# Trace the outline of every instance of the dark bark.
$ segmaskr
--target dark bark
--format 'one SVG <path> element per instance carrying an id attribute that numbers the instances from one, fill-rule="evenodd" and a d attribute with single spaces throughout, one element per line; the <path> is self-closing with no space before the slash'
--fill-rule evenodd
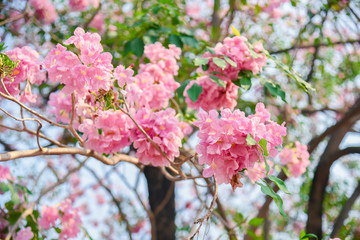
<path id="1" fill-rule="evenodd" d="M 154 213 L 156 229 L 156 240 L 171 240 L 175 239 L 175 204 L 174 183 L 165 178 L 161 172 L 162 171 L 158 168 L 148 166 L 143 170 L 147 180 L 149 196 L 149 201 L 152 213 Z"/>
<path id="2" fill-rule="evenodd" d="M 350 130 L 352 126 L 360 117 L 360 97 L 351 109 L 344 115 L 342 119 L 338 122 L 337 127 L 332 133 L 326 148 L 320 159 L 319 163 L 316 169 L 313 180 L 309 196 L 308 213 L 308 218 L 306 228 L 306 232 L 316 234 L 322 240 L 322 227 L 323 203 L 326 191 L 325 190 L 328 183 L 329 178 L 330 168 L 334 162 L 343 155 L 341 150 L 339 150 L 339 146 L 343 139 L 346 133 Z"/>

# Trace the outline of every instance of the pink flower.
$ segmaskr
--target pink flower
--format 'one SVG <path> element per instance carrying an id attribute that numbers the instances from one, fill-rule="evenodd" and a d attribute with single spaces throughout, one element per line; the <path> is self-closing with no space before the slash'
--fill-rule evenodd
<path id="1" fill-rule="evenodd" d="M 298 177 L 302 175 L 306 170 L 307 167 L 310 163 L 309 158 L 309 154 L 307 150 L 307 146 L 300 144 L 297 140 L 295 143 L 295 147 L 293 148 L 285 148 L 281 151 L 279 156 L 282 164 L 287 166 L 287 167 L 289 171 L 294 177 Z"/>
<path id="2" fill-rule="evenodd" d="M 84 9 L 88 6 L 89 2 L 88 0 L 69 0 L 69 4 L 72 10 L 77 11 L 81 11 L 86 10 Z"/>
<path id="3" fill-rule="evenodd" d="M 98 111 L 96 115 L 93 120 L 89 119 L 85 119 L 81 125 L 79 126 L 79 130 L 84 133 L 83 138 L 86 139 L 85 143 L 85 147 L 107 154 L 111 154 L 116 152 L 120 152 L 123 148 L 130 145 L 129 137 L 130 135 L 130 130 L 133 126 L 133 122 L 125 114 L 120 111 L 106 110 L 108 111 Z"/>
<path id="4" fill-rule="evenodd" d="M 63 214 L 61 218 L 61 220 L 62 230 L 59 236 L 59 240 L 66 240 L 70 238 L 76 238 L 80 230 L 81 221 L 78 209 L 73 208 L 71 204 L 71 200 L 67 199 L 64 201 L 60 204 L 60 208 Z"/>
<path id="5" fill-rule="evenodd" d="M 264 161 L 260 161 L 262 162 L 255 162 L 255 164 L 247 169 L 246 174 L 249 178 L 253 184 L 260 179 L 266 177 L 266 165 Z M 270 160 L 267 160 L 267 162 L 270 168 L 269 172 L 270 176 L 273 172 L 273 167 L 274 163 Z"/>
<path id="6" fill-rule="evenodd" d="M 239 181 L 233 181 L 236 174 L 245 168 L 251 169 L 255 163 L 260 160 L 262 162 L 263 160 L 259 145 L 247 145 L 246 139 L 249 134 L 257 143 L 262 139 L 267 140 L 267 149 L 271 158 L 278 152 L 275 147 L 282 144 L 282 136 L 286 136 L 286 129 L 282 124 L 281 126 L 267 118 L 268 113 L 262 103 L 258 103 L 256 109 L 256 114 L 245 117 L 246 114 L 237 109 L 232 112 L 228 109 L 221 110 L 221 118 L 218 118 L 219 114 L 214 109 L 208 113 L 202 110 L 198 114 L 199 121 L 194 123 L 199 129 L 198 137 L 200 138 L 200 142 L 196 147 L 196 151 L 199 155 L 199 163 L 211 166 L 203 171 L 203 176 L 208 177 L 214 175 L 219 183 L 235 183 Z M 241 185 L 238 183 L 233 186 Z"/>
<path id="7" fill-rule="evenodd" d="M 29 240 L 33 238 L 34 236 L 34 234 L 32 232 L 30 227 L 28 227 L 26 228 L 21 230 L 15 234 L 14 240 Z"/>
<path id="8" fill-rule="evenodd" d="M 30 4 L 34 7 L 35 11 L 35 17 L 41 20 L 46 24 L 50 24 L 54 22 L 57 18 L 58 16 L 56 12 L 56 10 L 53 4 L 48 0 L 30 0 Z"/>
<path id="9" fill-rule="evenodd" d="M 38 221 L 40 227 L 46 230 L 50 229 L 51 225 L 54 226 L 55 226 L 55 221 L 60 218 L 59 211 L 57 207 L 50 207 L 43 205 L 42 208 L 41 212 L 41 216 Z"/>
<path id="10" fill-rule="evenodd" d="M 98 13 L 98 15 L 97 13 L 91 22 L 90 21 L 89 27 L 94 28 L 98 30 L 100 34 L 104 33 L 105 29 L 104 15 L 102 13 Z"/>
<path id="11" fill-rule="evenodd" d="M 56 116 L 56 120 L 57 122 L 70 123 L 72 104 L 71 95 L 69 94 L 65 94 L 65 93 L 61 91 L 57 93 L 51 93 L 49 97 L 48 105 L 52 107 L 51 109 L 50 107 L 49 113 L 53 114 Z"/>
<path id="12" fill-rule="evenodd" d="M 211 80 L 209 76 L 201 76 L 195 81 L 191 81 L 186 87 L 183 94 L 186 98 L 185 100 L 188 104 L 188 107 L 197 109 L 201 108 L 207 111 L 214 109 L 221 109 L 225 108 L 234 109 L 237 103 L 238 86 L 237 86 L 230 81 L 225 81 L 226 87 L 224 88 L 218 85 L 218 84 Z M 192 101 L 189 97 L 187 92 L 195 83 L 201 86 L 203 90 L 196 102 L 192 102 Z"/>
<path id="13" fill-rule="evenodd" d="M 175 157 L 179 156 L 179 148 L 182 145 L 181 140 L 184 136 L 182 130 L 179 126 L 179 120 L 175 117 L 176 113 L 173 109 L 169 108 L 157 112 L 153 112 L 147 108 L 143 108 L 138 111 L 134 117 L 139 124 L 146 132 L 149 136 L 160 148 L 171 161 L 173 161 Z M 146 164 L 150 164 L 154 166 L 169 166 L 170 164 L 168 160 L 153 146 L 138 128 L 134 127 L 131 131 L 131 139 L 134 143 L 134 146 L 137 150 L 136 155 L 141 163 Z"/>
<path id="14" fill-rule="evenodd" d="M 132 76 L 133 76 L 134 72 L 131 68 L 126 68 L 122 65 L 120 65 L 116 67 L 114 71 L 114 78 L 117 79 L 118 83 L 119 86 L 122 87 L 126 84 L 128 83 L 132 83 L 134 80 Z"/>
<path id="15" fill-rule="evenodd" d="M 1 166 L 0 164 L 0 180 L 10 180 L 12 179 L 11 175 L 10 170 L 7 166 Z"/>

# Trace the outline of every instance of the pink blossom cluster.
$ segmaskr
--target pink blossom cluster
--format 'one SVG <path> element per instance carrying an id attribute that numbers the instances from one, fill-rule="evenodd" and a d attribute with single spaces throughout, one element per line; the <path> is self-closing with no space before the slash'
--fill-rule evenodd
<path id="1" fill-rule="evenodd" d="M 137 122 L 144 130 L 154 143 L 158 145 L 168 158 L 173 161 L 175 157 L 179 156 L 179 147 L 181 147 L 182 143 L 181 141 L 185 134 L 189 134 L 189 127 L 181 127 L 180 122 L 175 116 L 176 112 L 171 108 L 154 112 L 147 108 L 141 108 L 134 117 Z M 138 128 L 134 127 L 131 131 L 131 139 L 134 143 L 134 146 L 137 150 L 136 155 L 141 163 L 146 164 L 150 164 L 154 166 L 169 166 L 170 162 L 160 153 Z"/>
<path id="2" fill-rule="evenodd" d="M 171 44 L 169 45 L 169 49 L 164 48 L 161 43 L 157 42 L 157 43 L 145 46 L 144 55 L 152 62 L 145 64 L 141 64 L 138 73 L 134 78 L 134 82 L 129 84 L 126 88 L 127 94 L 127 100 L 131 106 L 133 106 L 139 109 L 143 107 L 151 108 L 155 110 L 165 108 L 168 106 L 169 99 L 173 97 L 174 91 L 181 85 L 173 79 L 178 73 L 179 68 L 176 59 L 179 59 L 181 53 L 181 49 Z"/>
<path id="3" fill-rule="evenodd" d="M 14 239 L 15 240 L 29 240 L 33 238 L 34 236 L 34 234 L 32 232 L 30 227 L 26 227 L 28 228 L 22 229 L 15 234 Z"/>
<path id="4" fill-rule="evenodd" d="M 18 62 L 17 66 L 14 70 L 11 78 L 7 77 L 4 78 L 4 83 L 7 90 L 12 96 L 16 96 L 21 93 L 20 88 L 20 84 L 25 83 L 26 85 L 24 92 L 21 94 L 20 99 L 23 102 L 36 102 L 36 95 L 32 95 L 31 90 L 30 84 L 27 84 L 27 80 L 32 84 L 40 84 L 46 80 L 45 72 L 41 71 L 41 67 L 39 59 L 39 53 L 26 46 L 21 48 L 16 48 L 12 50 L 6 52 L 6 54 L 9 58 L 15 62 Z M 5 92 L 3 88 L 0 85 L 0 91 Z"/>
<path id="5" fill-rule="evenodd" d="M 41 216 L 38 221 L 39 221 L 39 226 L 45 230 L 47 230 L 55 226 L 55 222 L 60 218 L 60 223 L 62 228 L 59 237 L 60 240 L 64 240 L 77 237 L 80 230 L 81 221 L 78 209 L 72 207 L 72 203 L 70 199 L 66 199 L 65 201 L 61 202 L 59 207 L 55 206 L 51 207 L 48 207 L 44 205 L 42 207 Z"/>
<path id="6" fill-rule="evenodd" d="M 89 4 L 96 8 L 99 6 L 99 0 L 69 0 L 69 4 L 71 9 L 74 11 L 82 11 L 86 9 L 89 5 Z"/>
<path id="7" fill-rule="evenodd" d="M 238 88 L 232 81 L 237 80 L 242 71 L 250 71 L 255 75 L 262 71 L 262 67 L 266 65 L 266 56 L 260 52 L 264 49 L 261 43 L 254 44 L 254 50 L 257 56 L 253 56 L 250 51 L 249 46 L 246 44 L 247 40 L 245 37 L 240 37 L 236 36 L 231 38 L 225 38 L 224 43 L 218 43 L 213 50 L 214 53 L 207 52 L 202 56 L 208 59 L 208 69 L 204 72 L 205 76 L 202 76 L 190 82 L 183 92 L 189 107 L 197 109 L 201 108 L 207 111 L 214 109 L 219 109 L 228 108 L 233 110 L 236 105 L 236 103 Z M 203 90 L 196 102 L 192 102 L 188 95 L 187 91 L 192 87 L 194 83 L 196 83 L 201 86 Z M 221 81 L 225 82 L 226 88 L 222 87 L 212 80 L 209 75 L 213 75 Z M 214 57 L 215 57 L 226 63 L 226 67 L 222 69 L 214 62 Z M 232 64 L 229 63 L 229 59 Z"/>
<path id="8" fill-rule="evenodd" d="M 103 48 L 100 42 L 101 38 L 97 33 L 86 33 L 83 29 L 78 27 L 75 31 L 73 36 L 64 42 L 65 45 L 74 44 L 80 51 L 80 59 L 73 52 L 67 51 L 66 48 L 59 44 L 46 56 L 44 63 L 45 68 L 49 74 L 49 79 L 55 82 L 60 82 L 66 85 L 65 86 L 62 91 L 68 94 L 75 92 L 80 96 L 83 96 L 89 92 L 95 92 L 101 89 L 109 90 L 113 83 L 112 75 L 113 65 L 111 64 L 112 56 L 109 52 L 102 53 Z"/>
<path id="9" fill-rule="evenodd" d="M 119 110 L 118 111 L 110 110 L 104 111 L 98 110 L 92 119 L 85 119 L 83 123 L 79 126 L 79 130 L 84 133 L 83 139 L 87 139 L 85 143 L 85 147 L 98 151 L 102 153 L 111 154 L 116 152 L 120 152 L 123 148 L 130 145 L 131 143 L 129 139 L 130 133 L 130 129 L 134 128 L 134 125 L 131 119 Z"/>
<path id="10" fill-rule="evenodd" d="M 48 105 L 53 107 L 49 109 L 49 113 L 54 114 L 56 117 L 56 121 L 59 122 L 66 123 L 70 123 L 70 120 L 71 116 L 70 116 L 72 108 L 72 104 L 71 95 L 69 94 L 65 94 L 64 92 L 60 91 L 61 92 L 51 93 L 49 97 Z"/>
<path id="11" fill-rule="evenodd" d="M 255 164 L 251 167 L 247 168 L 246 174 L 249 178 L 252 183 L 254 184 L 254 183 L 262 178 L 266 177 L 266 166 L 265 161 L 257 161 L 259 162 L 255 162 Z M 273 167 L 274 163 L 272 161 L 268 160 L 267 161 L 267 162 L 269 166 L 269 173 L 267 174 L 271 175 L 273 172 Z"/>
<path id="12" fill-rule="evenodd" d="M 29 0 L 30 4 L 34 7 L 35 11 L 35 17 L 42 21 L 46 24 L 50 24 L 54 22 L 57 18 L 58 16 L 55 8 L 51 1 L 47 0 Z"/>
<path id="13" fill-rule="evenodd" d="M 240 171 L 246 168 L 252 168 L 256 161 L 263 160 L 261 148 L 259 144 L 253 145 L 247 145 L 246 139 L 249 134 L 258 144 L 261 139 L 267 140 L 267 149 L 269 153 L 269 157 L 275 157 L 277 154 L 277 150 L 275 147 L 282 144 L 282 136 L 286 136 L 286 128 L 284 124 L 280 125 L 270 120 L 270 114 L 265 108 L 263 103 L 256 104 L 256 114 L 246 117 L 244 112 L 237 109 L 233 112 L 229 109 L 222 110 L 220 119 L 217 111 L 212 110 L 208 113 L 202 110 L 198 114 L 199 121 L 194 123 L 199 129 L 198 137 L 200 138 L 200 142 L 196 147 L 196 151 L 199 155 L 199 163 L 211 166 L 203 171 L 203 177 L 211 177 L 213 174 L 219 183 L 230 183 L 233 178 Z"/>
<path id="14" fill-rule="evenodd" d="M 1 166 L 0 164 L 0 180 L 8 180 L 12 179 L 11 172 L 10 174 L 10 169 L 8 167 L 4 166 Z"/>
<path id="15" fill-rule="evenodd" d="M 289 171 L 294 177 L 298 177 L 302 175 L 306 170 L 307 167 L 310 163 L 309 158 L 309 154 L 307 150 L 307 146 L 300 144 L 297 140 L 295 143 L 295 147 L 293 148 L 285 148 L 281 151 L 279 156 L 281 161 L 281 164 L 286 165 Z"/>
<path id="16" fill-rule="evenodd" d="M 202 108 L 203 110 L 208 111 L 214 109 L 220 109 L 225 108 L 234 109 L 237 104 L 238 86 L 234 84 L 230 81 L 226 81 L 226 85 L 225 89 L 212 81 L 208 75 L 198 77 L 196 81 L 191 81 L 186 87 L 183 94 L 186 98 L 186 102 L 188 103 L 188 107 L 196 109 Z M 195 103 L 191 101 L 189 97 L 187 91 L 196 83 L 201 86 L 203 90 L 198 99 Z"/>

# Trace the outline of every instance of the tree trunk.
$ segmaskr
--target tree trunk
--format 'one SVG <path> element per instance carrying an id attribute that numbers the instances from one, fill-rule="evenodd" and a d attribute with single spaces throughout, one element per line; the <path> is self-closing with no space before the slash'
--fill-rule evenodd
<path id="1" fill-rule="evenodd" d="M 154 213 L 156 230 L 156 240 L 171 240 L 175 239 L 175 200 L 174 187 L 175 183 L 171 181 L 164 177 L 159 168 L 152 167 L 146 166 L 144 170 L 148 185 L 149 199 L 151 210 Z"/>

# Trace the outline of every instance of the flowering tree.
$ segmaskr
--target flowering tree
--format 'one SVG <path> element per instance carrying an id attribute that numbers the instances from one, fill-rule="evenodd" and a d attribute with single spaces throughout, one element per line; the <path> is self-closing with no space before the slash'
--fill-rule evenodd
<path id="1" fill-rule="evenodd" d="M 360 152 L 359 137 L 360 104 L 359 91 L 359 33 L 360 9 L 357 3 L 344 0 L 318 1 L 253 1 L 249 0 L 209 1 L 129 1 L 63 0 L 1 1 L 0 20 L 0 86 L 1 112 L 0 195 L 0 239 L 141 239 L 191 239 L 203 235 L 210 239 L 298 239 L 360 238 L 359 219 L 360 207 L 356 200 L 360 194 L 358 156 Z"/>

